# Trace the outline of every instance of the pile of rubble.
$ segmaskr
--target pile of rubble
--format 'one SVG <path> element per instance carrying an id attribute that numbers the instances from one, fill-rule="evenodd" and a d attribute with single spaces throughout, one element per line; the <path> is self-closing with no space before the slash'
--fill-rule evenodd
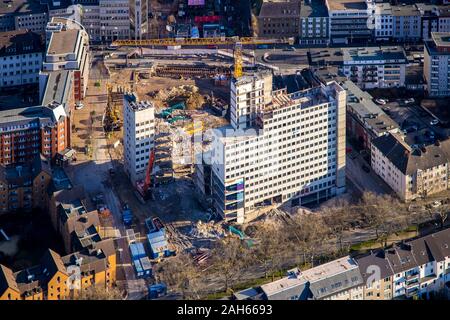
<path id="1" fill-rule="evenodd" d="M 191 230 L 189 234 L 190 236 L 198 238 L 222 238 L 226 236 L 227 232 L 220 223 L 215 223 L 214 221 L 210 221 L 206 223 L 204 222 L 198 221 L 197 223 L 193 225 Z"/>

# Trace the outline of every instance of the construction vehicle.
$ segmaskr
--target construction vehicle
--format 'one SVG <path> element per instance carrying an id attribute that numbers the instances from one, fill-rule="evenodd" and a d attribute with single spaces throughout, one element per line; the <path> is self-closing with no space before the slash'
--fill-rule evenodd
<path id="1" fill-rule="evenodd" d="M 106 84 L 107 94 L 107 103 L 105 116 L 104 123 L 104 127 L 106 132 L 116 131 L 120 130 L 121 126 L 120 115 L 119 110 L 113 98 L 112 84 L 108 83 Z"/>
<path id="2" fill-rule="evenodd" d="M 164 46 L 168 47 L 173 46 L 180 46 L 184 45 L 189 46 L 212 46 L 216 49 L 218 49 L 218 45 L 231 45 L 234 49 L 234 77 L 238 78 L 242 76 L 242 68 L 243 64 L 242 53 L 244 45 L 256 45 L 254 46 L 273 44 L 285 44 L 294 45 L 294 38 L 267 39 L 252 37 L 236 37 L 204 38 L 169 38 L 157 39 L 135 40 L 117 40 L 113 42 L 113 45 L 118 46 L 124 46 L 141 47 L 141 57 L 142 55 L 142 47 L 149 46 Z"/>
<path id="3" fill-rule="evenodd" d="M 155 157 L 155 153 L 154 149 L 151 149 L 149 157 L 149 161 L 147 167 L 146 174 L 144 180 L 138 181 L 136 183 L 136 188 L 139 194 L 142 198 L 145 201 L 149 199 L 151 195 L 150 189 L 151 185 L 151 174 L 152 174 Z"/>

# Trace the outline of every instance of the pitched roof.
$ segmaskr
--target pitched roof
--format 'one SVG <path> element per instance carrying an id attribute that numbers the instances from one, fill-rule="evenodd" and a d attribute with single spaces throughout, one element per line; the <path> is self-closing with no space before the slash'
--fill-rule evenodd
<path id="1" fill-rule="evenodd" d="M 300 5 L 301 1 L 297 0 L 277 1 L 270 0 L 268 1 L 263 1 L 260 12 L 259 17 L 263 18 L 266 17 L 277 17 L 281 18 L 288 17 L 300 17 Z"/>
<path id="2" fill-rule="evenodd" d="M 401 137 L 395 134 L 389 133 L 373 140 L 372 139 L 372 144 L 401 172 L 406 175 L 412 175 L 418 170 L 424 170 L 438 166 L 446 163 L 448 158 L 448 153 L 449 141 L 444 141 L 437 145 L 430 145 L 421 150 L 417 149 L 413 149 L 404 142 Z"/>
<path id="3" fill-rule="evenodd" d="M 384 250 L 377 250 L 379 251 L 372 252 L 368 255 L 360 258 L 356 258 L 357 263 L 360 269 L 361 274 L 364 281 L 366 283 L 368 279 L 373 273 L 373 267 L 375 266 L 379 268 L 380 272 L 380 279 L 384 279 L 393 275 L 395 273 L 392 269 L 388 259 L 386 257 Z"/>
<path id="4" fill-rule="evenodd" d="M 37 34 L 33 32 L 25 30 L 18 30 L 14 31 L 8 31 L 0 33 L 0 56 L 5 56 L 25 54 L 32 53 L 43 53 L 44 49 L 44 45 L 41 37 Z"/>
<path id="5" fill-rule="evenodd" d="M 9 288 L 10 288 L 18 292 L 20 292 L 18 287 L 13 273 L 12 270 L 3 265 L 0 264 L 0 295 L 1 295 Z"/>
<path id="6" fill-rule="evenodd" d="M 419 265 L 412 251 L 412 246 L 408 243 L 403 243 L 399 244 L 395 244 L 391 249 L 387 249 L 385 252 L 394 273 L 400 273 L 418 266 Z"/>
<path id="7" fill-rule="evenodd" d="M 60 255 L 54 251 L 50 249 L 48 249 L 44 255 L 41 260 L 41 265 L 45 267 L 48 271 L 50 273 L 49 277 L 51 278 L 54 275 L 59 271 L 66 274 L 66 270 L 63 262 Z"/>

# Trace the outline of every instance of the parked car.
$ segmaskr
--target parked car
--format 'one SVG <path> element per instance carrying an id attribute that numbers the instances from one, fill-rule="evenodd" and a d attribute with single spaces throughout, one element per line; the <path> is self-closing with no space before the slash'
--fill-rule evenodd
<path id="1" fill-rule="evenodd" d="M 376 99 L 375 102 L 381 105 L 384 105 L 388 102 L 384 99 Z"/>
<path id="2" fill-rule="evenodd" d="M 76 110 L 80 110 L 80 109 L 84 108 L 84 104 L 80 102 L 76 104 L 75 108 Z"/>
<path id="3" fill-rule="evenodd" d="M 407 98 L 404 102 L 406 103 L 404 104 L 410 104 L 415 102 L 415 99 L 414 98 L 410 98 L 408 100 Z"/>
<path id="4" fill-rule="evenodd" d="M 439 120 L 438 119 L 434 119 L 430 121 L 430 125 L 432 125 L 433 126 L 438 124 L 439 122 Z"/>

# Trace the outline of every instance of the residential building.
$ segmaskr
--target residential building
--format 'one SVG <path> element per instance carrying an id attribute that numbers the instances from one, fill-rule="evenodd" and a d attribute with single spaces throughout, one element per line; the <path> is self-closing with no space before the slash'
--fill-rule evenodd
<path id="1" fill-rule="evenodd" d="M 427 92 L 430 97 L 441 97 L 450 95 L 450 83 L 448 80 L 450 69 L 449 59 L 450 55 L 450 32 L 441 33 L 433 32 L 432 35 L 432 40 L 425 42 L 424 55 L 424 65 L 423 70 L 426 83 L 426 88 Z"/>
<path id="2" fill-rule="evenodd" d="M 42 64 L 45 47 L 40 35 L 26 30 L 0 32 L 0 88 L 5 87 L 25 85 L 39 82 L 39 72 Z"/>
<path id="3" fill-rule="evenodd" d="M 316 267 L 302 271 L 295 269 L 288 271 L 288 276 L 279 280 L 260 286 L 264 295 L 264 299 L 271 300 L 363 300 L 363 280 L 355 260 L 348 256 L 344 257 Z"/>
<path id="4" fill-rule="evenodd" d="M 393 190 L 399 197 L 402 201 L 409 201 L 418 197 L 422 197 L 430 195 L 446 190 L 448 187 L 449 165 L 448 161 L 449 157 L 449 141 L 444 141 L 421 148 L 413 148 L 406 143 L 400 135 L 390 133 L 373 140 L 372 139 L 371 158 L 371 165 L 376 174 L 380 176 Z"/>
<path id="5" fill-rule="evenodd" d="M 301 2 L 300 15 L 300 19 L 299 44 L 329 44 L 330 40 L 330 21 L 327 8 L 323 0 L 304 0 Z"/>
<path id="6" fill-rule="evenodd" d="M 42 258 L 39 264 L 33 267 L 14 272 L 10 269 L 0 264 L 0 300 L 63 300 L 78 295 L 81 290 L 84 290 L 92 286 L 97 286 L 112 287 L 116 280 L 116 254 L 113 239 L 108 239 L 93 243 L 90 247 L 74 253 L 62 257 L 57 253 L 49 249 Z"/>
<path id="7" fill-rule="evenodd" d="M 124 134 L 123 142 L 124 146 L 124 166 L 125 172 L 129 177 L 133 185 L 138 181 L 144 179 L 149 161 L 150 152 L 154 145 L 155 124 L 154 105 L 147 101 L 139 101 L 135 93 L 124 93 L 124 127 L 123 125 Z"/>
<path id="8" fill-rule="evenodd" d="M 363 89 L 379 88 L 398 87 L 403 87 L 405 84 L 405 71 L 408 61 L 405 53 L 402 47 L 366 47 L 364 48 L 343 48 L 343 64 L 342 71 L 348 79 L 352 81 Z"/>
<path id="9" fill-rule="evenodd" d="M 345 91 L 336 82 L 289 94 L 283 89 L 272 91 L 272 73 L 266 70 L 260 70 L 231 81 L 231 125 L 213 130 L 213 138 L 211 158 L 212 168 L 212 192 L 215 211 L 227 220 L 242 223 L 255 217 L 259 208 L 269 205 L 277 206 L 286 203 L 296 206 L 319 201 L 345 192 Z"/>
<path id="10" fill-rule="evenodd" d="M 446 292 L 450 286 L 450 228 L 419 238 L 404 241 L 384 250 L 380 249 L 354 259 L 346 256 L 316 267 L 302 271 L 297 268 L 289 271 L 287 276 L 279 280 L 254 288 L 243 290 L 234 294 L 234 298 L 238 300 L 376 300 L 410 299 L 414 298 L 429 299 L 438 292 Z"/>
<path id="11" fill-rule="evenodd" d="M 44 106 L 27 107 L 0 111 L 0 135 L 1 139 L 0 150 L 0 164 L 7 165 L 11 164 L 28 162 L 41 153 L 48 158 L 52 158 L 59 152 L 65 149 L 69 144 L 69 133 L 70 127 L 68 115 L 63 105 L 54 102 Z"/>
<path id="12" fill-rule="evenodd" d="M 371 40 L 373 31 L 374 17 L 375 10 L 373 1 L 368 0 L 326 0 L 326 4 L 330 20 L 330 36 L 333 44 L 363 43 L 366 44 Z"/>
<path id="13" fill-rule="evenodd" d="M 37 155 L 32 162 L 20 164 L 4 166 L 0 166 L 0 213 L 9 212 L 19 210 L 30 210 L 33 208 L 47 209 L 48 205 L 48 195 L 47 191 L 52 177 L 49 161 L 44 157 Z"/>
<path id="14" fill-rule="evenodd" d="M 391 266 L 384 250 L 378 250 L 374 252 L 371 251 L 370 254 L 362 257 L 356 258 L 356 261 L 359 267 L 364 283 L 364 300 L 389 300 L 393 299 L 393 280 L 394 272 Z"/>
<path id="15" fill-rule="evenodd" d="M 43 65 L 43 73 L 66 70 L 73 70 L 73 83 L 74 97 L 77 102 L 81 100 L 85 97 L 88 82 L 90 62 L 89 55 L 89 37 L 83 26 L 75 21 L 63 18 L 53 18 L 46 28 L 48 45 Z"/>
<path id="16" fill-rule="evenodd" d="M 14 1 L 2 1 L 0 4 L 0 32 L 18 30 L 28 30 L 39 34 L 43 34 L 48 20 L 47 9 L 45 5 L 41 4 L 41 1 L 37 0 L 18 0 Z"/>
<path id="17" fill-rule="evenodd" d="M 393 36 L 393 23 L 392 8 L 390 3 L 375 3 L 375 12 L 374 17 L 375 15 L 374 36 L 375 40 L 380 41 L 390 41 Z"/>
<path id="18" fill-rule="evenodd" d="M 393 39 L 400 42 L 411 41 L 417 41 L 421 40 L 422 36 L 421 19 L 421 13 L 415 5 L 405 5 L 401 4 L 403 5 L 392 6 L 393 26 Z"/>
<path id="19" fill-rule="evenodd" d="M 272 38 L 299 37 L 300 19 L 301 1 L 297 0 L 287 0 L 283 1 L 271 0 L 264 0 L 258 17 L 258 37 Z"/>
<path id="20" fill-rule="evenodd" d="M 370 94 L 362 90 L 351 81 L 348 80 L 343 83 L 342 87 L 347 91 L 347 105 L 346 122 L 347 136 L 352 142 L 354 144 L 370 152 L 371 146 L 371 141 L 376 138 L 384 135 L 390 132 L 392 133 L 396 133 L 400 132 L 400 126 L 376 104 L 374 103 L 373 98 Z"/>

